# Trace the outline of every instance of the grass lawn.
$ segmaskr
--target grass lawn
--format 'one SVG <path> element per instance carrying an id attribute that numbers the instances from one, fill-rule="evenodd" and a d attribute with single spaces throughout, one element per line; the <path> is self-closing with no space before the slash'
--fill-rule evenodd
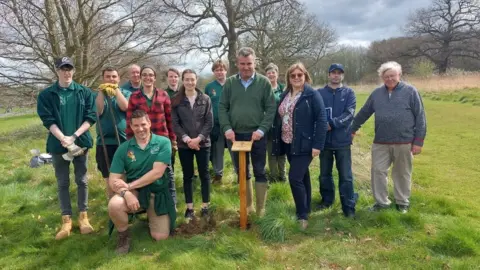
<path id="1" fill-rule="evenodd" d="M 109 239 L 107 235 L 107 215 L 103 181 L 94 161 L 94 151 L 89 152 L 89 214 L 96 233 L 84 236 L 75 228 L 71 237 L 63 241 L 55 241 L 54 237 L 61 221 L 53 169 L 50 165 L 34 169 L 27 167 L 30 157 L 29 150 L 33 148 L 45 149 L 46 130 L 35 117 L 29 116 L 1 119 L 0 124 L 0 238 L 0 269 L 154 269 L 392 269 L 477 269 L 480 261 L 480 207 L 477 190 L 480 177 L 480 107 L 449 100 L 445 101 L 425 99 L 428 127 L 426 143 L 422 154 L 415 157 L 413 179 L 412 209 L 408 214 L 402 215 L 393 209 L 371 214 L 365 209 L 373 203 L 369 182 L 370 154 L 369 149 L 373 134 L 373 118 L 362 128 L 353 145 L 356 188 L 360 195 L 355 221 L 343 218 L 337 196 L 335 207 L 325 212 L 312 212 L 307 232 L 299 231 L 295 220 L 293 199 L 288 184 L 276 183 L 270 186 L 267 205 L 267 215 L 260 219 L 253 217 L 251 230 L 242 233 L 235 225 L 239 202 L 236 182 L 231 163 L 227 154 L 225 184 L 212 187 L 212 207 L 216 221 L 214 230 L 196 235 L 181 233 L 168 240 L 155 243 L 150 239 L 145 221 L 139 220 L 134 223 L 132 252 L 121 258 L 115 255 L 116 233 Z M 180 203 L 178 224 L 182 224 L 184 210 L 181 169 L 177 158 L 176 172 L 177 192 Z M 311 165 L 314 204 L 319 201 L 318 186 L 319 162 L 316 158 Z M 75 226 L 76 222 L 76 186 L 72 179 L 71 190 Z M 200 187 L 197 180 L 195 188 L 196 211 L 199 211 Z M 367 96 L 361 93 L 358 97 L 359 110 Z"/>

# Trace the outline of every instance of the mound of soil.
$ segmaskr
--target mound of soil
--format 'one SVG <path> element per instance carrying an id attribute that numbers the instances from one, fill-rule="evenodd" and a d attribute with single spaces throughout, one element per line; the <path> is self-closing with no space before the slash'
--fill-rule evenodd
<path id="1" fill-rule="evenodd" d="M 180 224 L 175 230 L 175 234 L 177 235 L 188 236 L 192 236 L 216 230 L 217 225 L 216 220 L 214 215 L 210 215 L 207 217 L 195 217 L 187 222 Z"/>

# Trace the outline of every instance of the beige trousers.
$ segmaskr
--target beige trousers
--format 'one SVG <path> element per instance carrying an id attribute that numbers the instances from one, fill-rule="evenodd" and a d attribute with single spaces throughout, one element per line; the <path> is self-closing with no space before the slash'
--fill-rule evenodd
<path id="1" fill-rule="evenodd" d="M 388 197 L 388 170 L 393 163 L 393 165 L 391 172 L 394 188 L 394 195 L 396 204 L 407 206 L 409 205 L 409 199 L 411 192 L 411 181 L 413 157 L 411 150 L 411 144 L 372 144 L 372 159 L 371 178 L 372 192 L 377 204 L 384 206 L 388 206 L 391 202 Z"/>

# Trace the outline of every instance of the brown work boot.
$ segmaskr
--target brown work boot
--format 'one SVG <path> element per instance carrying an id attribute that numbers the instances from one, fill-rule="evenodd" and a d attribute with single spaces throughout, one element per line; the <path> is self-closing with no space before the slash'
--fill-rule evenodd
<path id="1" fill-rule="evenodd" d="M 70 235 L 72 228 L 72 223 L 71 216 L 69 215 L 63 215 L 62 218 L 62 225 L 60 230 L 56 235 L 55 239 L 58 240 L 64 239 Z"/>
<path id="2" fill-rule="evenodd" d="M 87 212 L 85 211 L 80 213 L 78 221 L 81 234 L 88 234 L 93 232 L 93 228 L 90 224 L 88 219 Z"/>
<path id="3" fill-rule="evenodd" d="M 246 184 L 247 188 L 246 187 L 247 195 L 246 193 L 247 209 L 247 214 L 254 213 L 255 211 L 255 210 L 253 206 L 253 184 L 251 180 L 246 180 Z"/>
<path id="4" fill-rule="evenodd" d="M 214 179 L 212 183 L 215 184 L 221 184 L 222 182 L 222 175 L 215 175 Z"/>
<path id="5" fill-rule="evenodd" d="M 130 236 L 129 229 L 125 230 L 127 231 L 122 232 L 118 232 L 118 240 L 116 249 L 116 253 L 119 254 L 127 254 L 130 250 L 131 237 Z"/>

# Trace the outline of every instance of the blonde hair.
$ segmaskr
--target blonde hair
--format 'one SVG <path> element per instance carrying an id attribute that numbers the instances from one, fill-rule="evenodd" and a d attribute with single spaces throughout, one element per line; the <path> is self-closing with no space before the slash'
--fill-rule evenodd
<path id="1" fill-rule="evenodd" d="M 382 64 L 377 70 L 379 77 L 382 77 L 386 71 L 387 72 L 389 70 L 394 70 L 398 72 L 400 76 L 402 73 L 402 68 L 400 64 L 394 61 L 390 61 Z"/>
<path id="2" fill-rule="evenodd" d="M 312 84 L 311 76 L 305 67 L 303 63 L 299 62 L 290 66 L 287 71 L 285 77 L 287 84 L 286 90 L 292 90 L 292 86 L 290 82 L 290 75 L 294 70 L 298 69 L 302 72 L 303 72 L 305 79 L 305 83 Z"/>

